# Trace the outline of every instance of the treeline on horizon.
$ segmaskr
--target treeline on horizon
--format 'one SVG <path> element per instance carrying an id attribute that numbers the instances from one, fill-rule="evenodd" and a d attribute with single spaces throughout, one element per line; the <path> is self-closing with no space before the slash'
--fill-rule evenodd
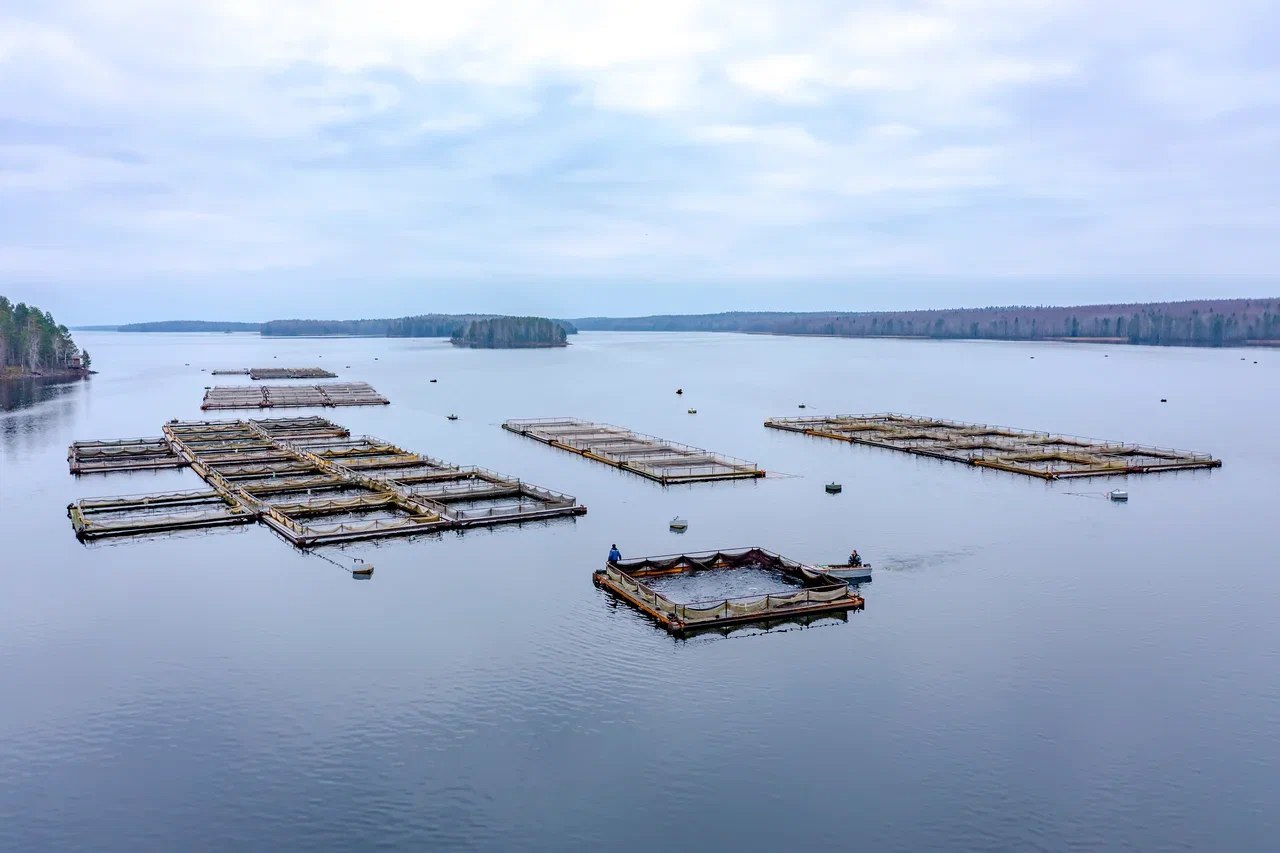
<path id="1" fill-rule="evenodd" d="M 368 319 L 339 321 L 325 320 L 276 320 L 262 324 L 261 333 L 266 336 L 326 336 L 437 337 L 451 338 L 461 332 L 473 321 L 494 319 L 503 316 L 491 314 L 427 314 L 396 318 Z M 568 334 L 577 333 L 577 328 L 568 321 L 539 318 L 558 325 Z"/>
<path id="2" fill-rule="evenodd" d="M 79 328 L 92 331 L 152 332 L 257 332 L 265 336 L 357 336 L 380 337 L 431 337 L 450 338 L 466 328 L 467 324 L 475 320 L 491 319 L 502 316 L 491 314 L 429 314 L 394 318 L 347 320 L 310 320 L 298 319 L 276 320 L 260 323 L 176 320 L 135 323 L 119 325 L 85 326 Z M 564 320 L 552 320 L 571 335 L 578 331 L 573 324 Z"/>
<path id="3" fill-rule="evenodd" d="M 0 374 L 26 374 L 73 368 L 73 358 L 82 357 L 84 367 L 89 367 L 89 355 L 77 347 L 68 328 L 56 322 L 50 313 L 24 303 L 13 304 L 7 297 L 0 296 Z"/>
<path id="4" fill-rule="evenodd" d="M 581 330 L 638 331 L 710 331 L 862 337 L 922 337 L 948 339 L 1044 340 L 1098 339 L 1152 345 L 1226 346 L 1280 340 L 1280 299 L 1266 298 L 1075 306 L 1069 307 L 1019 306 L 892 312 L 733 312 L 697 315 L 659 315 L 629 318 L 580 318 L 573 321 Z"/>
<path id="5" fill-rule="evenodd" d="M 472 320 L 452 335 L 451 342 L 457 346 L 480 348 L 539 348 L 567 346 L 567 334 L 563 323 L 542 317 L 519 317 L 503 316 Z"/>

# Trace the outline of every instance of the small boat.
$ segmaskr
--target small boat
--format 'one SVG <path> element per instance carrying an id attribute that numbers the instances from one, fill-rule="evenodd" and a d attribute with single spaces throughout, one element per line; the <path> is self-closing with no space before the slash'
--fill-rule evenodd
<path id="1" fill-rule="evenodd" d="M 437 379 L 433 378 L 429 380 L 431 384 L 432 383 L 437 383 L 438 381 Z"/>
<path id="2" fill-rule="evenodd" d="M 823 565 L 817 568 L 833 576 L 844 580 L 859 581 L 869 581 L 872 576 L 872 566 L 866 563 L 857 566 L 846 564 Z"/>
<path id="3" fill-rule="evenodd" d="M 842 484 L 832 482 L 826 485 L 825 489 L 828 494 L 839 494 L 842 490 Z"/>
<path id="4" fill-rule="evenodd" d="M 689 414 L 697 414 L 697 409 L 693 408 L 691 408 L 687 410 Z"/>
<path id="5" fill-rule="evenodd" d="M 804 403 L 798 405 L 798 408 L 803 409 L 807 408 L 806 407 L 806 404 L 802 404 Z"/>
<path id="6" fill-rule="evenodd" d="M 675 532 L 683 532 L 688 529 L 688 521 L 677 516 L 672 519 L 669 525 L 671 530 Z"/>
<path id="7" fill-rule="evenodd" d="M 1116 489 L 1108 493 L 1110 500 L 1116 502 L 1127 502 L 1128 498 L 1128 494 L 1127 491 Z"/>
<path id="8" fill-rule="evenodd" d="M 372 576 L 374 569 L 373 565 L 366 564 L 362 564 L 351 571 L 353 578 L 360 579 L 367 579 Z"/>
<path id="9" fill-rule="evenodd" d="M 677 395 L 681 395 L 684 393 L 682 388 L 678 388 L 676 392 Z"/>
<path id="10" fill-rule="evenodd" d="M 455 414 L 450 414 L 446 416 L 449 421 L 454 421 L 458 420 L 458 416 Z"/>

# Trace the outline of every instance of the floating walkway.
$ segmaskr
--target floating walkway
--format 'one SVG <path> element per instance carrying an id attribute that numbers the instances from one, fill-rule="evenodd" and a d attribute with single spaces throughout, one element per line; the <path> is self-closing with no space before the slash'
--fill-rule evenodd
<path id="1" fill-rule="evenodd" d="M 711 627 L 844 612 L 865 607 L 864 599 L 845 582 L 813 566 L 805 565 L 759 548 L 751 548 L 613 561 L 593 574 L 593 582 L 657 621 L 674 634 L 680 635 Z M 748 596 L 685 602 L 679 602 L 653 588 L 654 581 L 681 575 L 692 576 L 702 573 L 726 573 L 746 570 L 766 571 L 778 579 L 778 591 Z"/>
<path id="2" fill-rule="evenodd" d="M 570 418 L 508 420 L 501 425 L 504 429 L 612 466 L 638 474 L 665 485 L 669 484 L 764 477 L 766 473 L 754 463 L 706 450 L 635 432 L 622 427 Z"/>
<path id="3" fill-rule="evenodd" d="M 881 414 L 778 418 L 765 421 L 767 427 L 906 452 L 1052 480 L 1064 478 L 1131 474 L 1173 470 L 1221 467 L 1221 461 L 1207 454 L 1024 430 L 1007 427 L 967 423 L 890 413 Z"/>
<path id="4" fill-rule="evenodd" d="M 164 440 L 175 455 L 204 479 L 212 490 L 83 500 L 67 507 L 77 535 L 83 539 L 151 533 L 260 520 L 298 547 L 572 516 L 587 512 L 575 499 L 483 468 L 458 466 L 412 452 L 374 437 L 352 437 L 349 431 L 320 417 L 227 421 L 170 422 L 164 426 Z"/>
<path id="5" fill-rule="evenodd" d="M 326 407 L 375 405 L 387 405 L 391 401 L 377 393 L 368 383 L 358 382 L 310 385 L 271 385 L 255 386 L 247 385 L 215 386 L 207 390 L 201 406 L 202 410 L 227 410 L 261 408 Z"/>
<path id="6" fill-rule="evenodd" d="M 248 375 L 254 380 L 303 379 L 317 379 L 336 378 L 336 374 L 319 367 L 294 367 L 292 368 L 257 368 L 212 370 L 212 375 Z"/>

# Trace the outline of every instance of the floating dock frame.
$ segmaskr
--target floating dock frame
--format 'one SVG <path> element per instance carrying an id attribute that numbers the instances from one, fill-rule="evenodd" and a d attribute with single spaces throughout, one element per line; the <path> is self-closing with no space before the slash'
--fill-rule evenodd
<path id="1" fill-rule="evenodd" d="M 336 378 L 336 374 L 319 367 L 304 367 L 274 368 L 219 369 L 211 371 L 212 375 L 246 375 L 255 380 L 302 379 L 319 379 Z"/>
<path id="2" fill-rule="evenodd" d="M 1067 478 L 1133 474 L 1163 471 L 1221 467 L 1221 461 L 1207 454 L 989 425 L 968 423 L 891 413 L 777 418 L 765 421 L 766 427 L 900 451 L 1051 480 Z"/>
<path id="3" fill-rule="evenodd" d="M 68 457 L 70 472 L 77 475 L 84 474 L 122 472 L 181 468 L 188 463 L 175 453 L 163 437 L 74 442 L 69 448 Z"/>
<path id="4" fill-rule="evenodd" d="M 205 480 L 212 490 L 81 500 L 67 508 L 78 537 L 88 539 L 260 521 L 300 548 L 330 543 L 575 516 L 587 512 L 574 498 L 481 468 L 455 466 L 372 437 L 352 437 L 347 429 L 318 417 L 228 421 L 171 422 L 164 425 L 164 441 L 173 454 Z M 139 470 L 121 466 L 109 470 Z M 107 443 L 80 442 L 78 446 Z"/>
<path id="5" fill-rule="evenodd" d="M 245 385 L 215 386 L 207 390 L 201 406 L 202 410 L 223 410 L 267 408 L 363 406 L 389 404 L 389 400 L 376 392 L 369 384 L 361 382 L 311 385 L 265 385 L 259 386 Z"/>
<path id="6" fill-rule="evenodd" d="M 760 548 L 747 548 L 732 550 L 670 555 L 609 562 L 593 574 L 594 583 L 654 619 L 674 634 L 681 635 L 707 628 L 729 625 L 844 612 L 864 608 L 865 601 L 848 583 L 824 572 L 820 568 L 799 563 Z M 794 585 L 783 590 L 755 596 L 683 603 L 675 601 L 649 587 L 645 579 L 676 574 L 710 571 L 731 571 L 746 568 L 761 568 L 776 571 Z"/>
<path id="7" fill-rule="evenodd" d="M 665 485 L 681 483 L 765 477 L 765 472 L 754 463 L 706 450 L 635 432 L 622 427 L 570 418 L 508 420 L 501 425 L 504 429 L 612 466 L 635 473 Z"/>

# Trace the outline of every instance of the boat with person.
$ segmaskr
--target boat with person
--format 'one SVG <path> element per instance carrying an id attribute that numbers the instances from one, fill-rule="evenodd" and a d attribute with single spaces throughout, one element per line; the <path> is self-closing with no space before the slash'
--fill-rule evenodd
<path id="1" fill-rule="evenodd" d="M 817 568 L 835 577 L 851 582 L 870 581 L 872 574 L 872 564 L 865 563 L 855 548 L 850 554 L 845 563 L 822 565 Z"/>

